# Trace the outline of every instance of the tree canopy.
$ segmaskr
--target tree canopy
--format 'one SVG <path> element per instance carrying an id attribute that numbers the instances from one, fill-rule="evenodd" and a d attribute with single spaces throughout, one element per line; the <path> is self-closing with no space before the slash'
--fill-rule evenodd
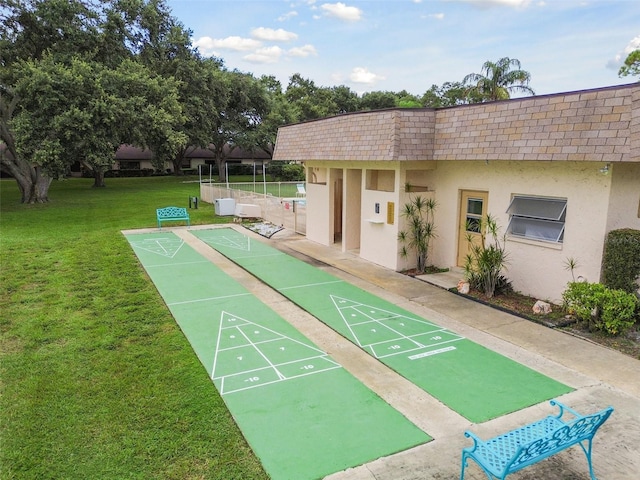
<path id="1" fill-rule="evenodd" d="M 95 172 L 95 186 L 103 186 L 104 171 L 112 166 L 116 149 L 122 142 L 147 147 L 161 139 L 169 149 L 186 140 L 176 128 L 184 121 L 175 80 L 162 77 L 152 60 L 165 55 L 173 58 L 181 48 L 189 47 L 188 34 L 170 16 L 163 0 L 108 0 L 101 2 L 85 0 L 1 0 L 0 55 L 3 65 L 0 75 L 1 95 L 0 100 L 0 134 L 9 154 L 2 156 L 0 167 L 17 179 L 23 202 L 47 202 L 50 180 L 64 176 L 73 162 L 80 162 Z"/>
<path id="2" fill-rule="evenodd" d="M 152 151 L 155 169 L 162 170 L 167 162 L 172 162 L 174 173 L 180 174 L 184 159 L 192 148 L 208 148 L 213 151 L 219 171 L 224 178 L 226 155 L 235 148 L 263 151 L 272 154 L 278 129 L 281 125 L 361 111 L 389 108 L 438 108 L 508 98 L 514 92 L 534 93 L 529 86 L 530 74 L 522 69 L 518 59 L 502 58 L 497 63 L 485 62 L 481 74 L 471 73 L 460 82 L 446 82 L 441 86 L 432 85 L 421 97 L 407 92 L 373 91 L 360 95 L 344 85 L 324 87 L 298 73 L 292 74 L 285 89 L 274 76 L 255 77 L 251 74 L 225 68 L 222 58 L 204 58 L 192 44 L 190 31 L 174 18 L 163 0 L 0 0 L 0 138 L 6 151 L 0 159 L 0 168 L 15 178 L 22 193 L 22 202 L 47 202 L 50 181 L 67 175 L 72 164 L 78 162 L 94 173 L 94 186 L 104 186 L 104 177 L 115 161 L 115 150 L 124 143 Z M 631 56 L 624 74 L 637 74 L 639 60 Z"/>
<path id="3" fill-rule="evenodd" d="M 634 76 L 640 76 L 640 50 L 637 49 L 630 53 L 626 58 L 624 63 L 619 70 L 619 77 Z"/>

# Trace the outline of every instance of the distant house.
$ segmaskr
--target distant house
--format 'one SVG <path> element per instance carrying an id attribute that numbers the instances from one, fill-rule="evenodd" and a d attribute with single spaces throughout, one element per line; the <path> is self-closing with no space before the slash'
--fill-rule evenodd
<path id="1" fill-rule="evenodd" d="M 411 184 L 415 193 L 434 197 L 438 205 L 435 217 L 437 235 L 428 262 L 440 266 L 462 266 L 468 250 L 467 234 L 477 235 L 474 221 L 488 213 L 496 217 L 507 237 L 509 264 L 506 273 L 516 290 L 557 302 L 571 277 L 564 264 L 570 256 L 579 262 L 575 273 L 591 281 L 599 281 L 605 236 L 611 229 L 640 227 L 640 84 L 636 84 L 439 109 L 392 109 L 343 115 L 279 128 L 273 160 L 304 161 L 306 168 L 307 238 L 324 245 L 338 245 L 344 251 L 355 251 L 361 258 L 398 271 L 415 265 L 399 255 L 398 233 L 403 227 L 402 206 L 410 199 L 404 185 Z"/>
<path id="2" fill-rule="evenodd" d="M 116 162 L 114 166 L 114 170 L 131 170 L 154 169 L 152 162 L 152 152 L 149 150 L 145 150 L 129 145 L 123 145 L 116 151 Z M 251 165 L 256 164 L 261 168 L 263 164 L 268 162 L 272 157 L 264 150 L 249 151 L 239 148 L 232 149 L 227 145 L 225 148 L 226 159 L 229 163 Z M 197 170 L 199 165 L 215 165 L 215 158 L 213 153 L 210 149 L 194 148 L 189 148 L 181 166 L 183 170 Z M 165 165 L 165 169 L 173 169 L 173 164 L 168 161 Z"/>

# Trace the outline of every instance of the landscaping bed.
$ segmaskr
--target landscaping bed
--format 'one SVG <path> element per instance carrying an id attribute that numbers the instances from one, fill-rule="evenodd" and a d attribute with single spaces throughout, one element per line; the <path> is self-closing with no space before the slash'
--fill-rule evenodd
<path id="1" fill-rule="evenodd" d="M 517 292 L 503 293 L 490 298 L 478 291 L 472 290 L 467 294 L 459 294 L 455 288 L 451 292 L 458 294 L 500 310 L 508 312 L 551 328 L 555 328 L 584 339 L 618 351 L 636 359 L 640 359 L 640 325 L 636 324 L 623 334 L 616 336 L 608 335 L 600 331 L 590 331 L 586 322 L 579 322 L 565 313 L 560 305 L 552 305 L 552 313 L 545 315 L 537 315 L 533 313 L 533 306 L 538 299 L 527 296 Z"/>

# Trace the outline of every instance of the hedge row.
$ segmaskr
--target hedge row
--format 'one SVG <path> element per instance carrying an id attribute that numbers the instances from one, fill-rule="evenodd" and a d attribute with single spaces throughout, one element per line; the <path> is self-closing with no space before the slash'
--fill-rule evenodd
<path id="1" fill-rule="evenodd" d="M 635 293 L 639 290 L 638 279 L 640 276 L 640 230 L 628 229 L 620 229 L 609 232 L 606 241 L 603 259 L 602 278 L 602 283 L 609 288 L 623 290 L 629 293 Z"/>

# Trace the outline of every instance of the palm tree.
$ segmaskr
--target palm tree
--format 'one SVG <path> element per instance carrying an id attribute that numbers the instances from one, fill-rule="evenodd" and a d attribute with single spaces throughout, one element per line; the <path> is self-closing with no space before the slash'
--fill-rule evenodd
<path id="1" fill-rule="evenodd" d="M 463 84 L 468 85 L 467 94 L 471 103 L 509 99 L 512 92 L 522 92 L 535 95 L 533 89 L 528 86 L 531 77 L 530 73 L 521 69 L 521 62 L 517 59 L 512 59 L 505 57 L 500 59 L 496 63 L 489 61 L 485 62 L 482 67 L 482 74 L 472 73 L 466 76 L 463 80 Z"/>

